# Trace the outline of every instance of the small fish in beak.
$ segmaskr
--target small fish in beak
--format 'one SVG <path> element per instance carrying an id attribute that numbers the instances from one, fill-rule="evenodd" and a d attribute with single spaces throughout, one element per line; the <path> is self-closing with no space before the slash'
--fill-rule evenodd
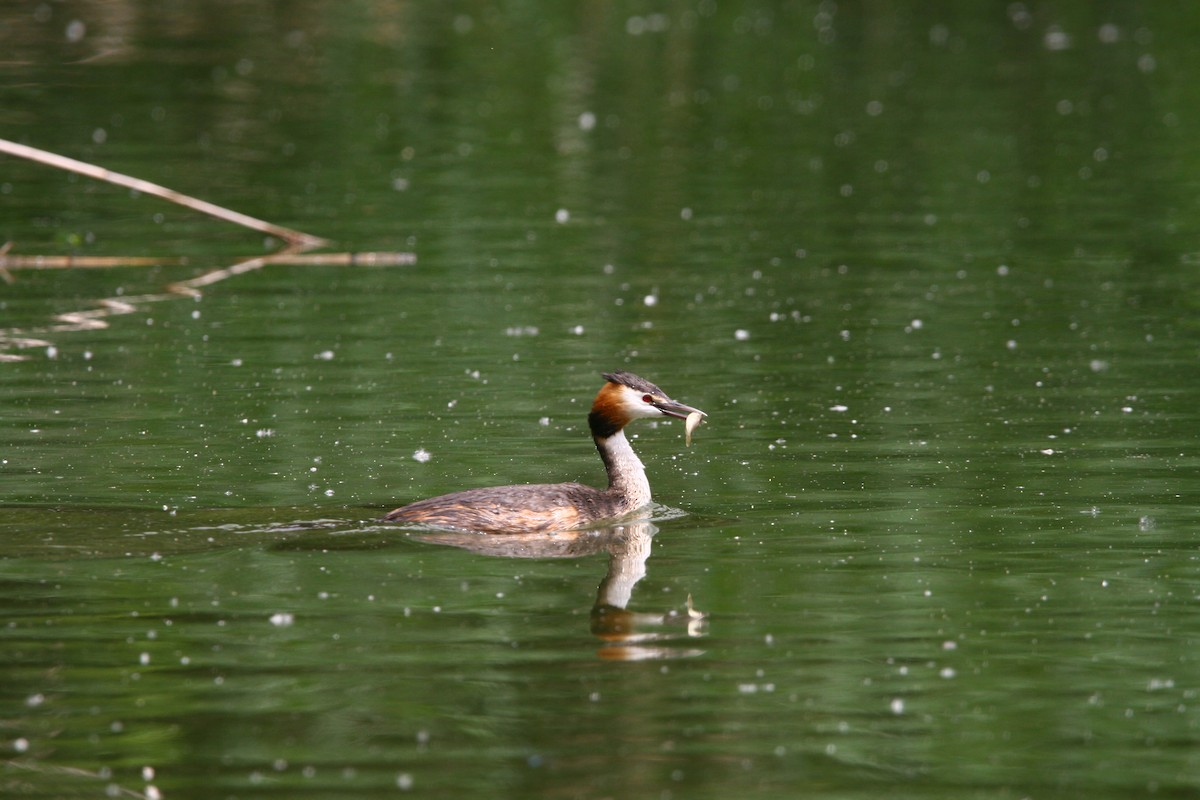
<path id="1" fill-rule="evenodd" d="M 705 413 L 695 410 L 688 414 L 685 424 L 685 445 L 690 447 L 692 434 L 695 429 L 700 423 L 705 416 Z"/>

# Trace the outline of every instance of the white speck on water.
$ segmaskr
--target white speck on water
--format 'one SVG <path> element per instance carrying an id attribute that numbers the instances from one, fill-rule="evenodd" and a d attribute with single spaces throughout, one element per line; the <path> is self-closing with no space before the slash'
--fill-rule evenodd
<path id="1" fill-rule="evenodd" d="M 151 784 L 145 787 L 144 793 L 147 800 L 162 800 L 162 795 L 159 789 Z"/>
<path id="2" fill-rule="evenodd" d="M 414 784 L 413 778 L 410 773 L 399 773 L 396 778 L 396 787 L 402 791 L 408 791 L 412 789 Z"/>
<path id="3" fill-rule="evenodd" d="M 555 221 L 560 224 L 564 224 L 568 222 L 570 218 L 570 212 L 564 208 L 560 208 L 555 213 Z"/>
<path id="4" fill-rule="evenodd" d="M 750 339 L 750 332 L 744 329 L 737 329 L 734 333 L 734 338 L 738 341 L 746 341 Z"/>
<path id="5" fill-rule="evenodd" d="M 626 20 L 626 31 L 633 35 L 641 35 L 647 33 L 660 33 L 668 29 L 670 25 L 670 18 L 664 13 L 650 13 L 644 17 L 638 16 L 632 16 Z"/>
<path id="6" fill-rule="evenodd" d="M 1112 44 L 1118 42 L 1121 37 L 1121 33 L 1120 29 L 1117 25 L 1110 23 L 1106 23 L 1101 25 L 1098 31 L 1098 38 L 1101 43 L 1108 44 Z"/>
<path id="7" fill-rule="evenodd" d="M 156 774 L 155 769 L 151 766 L 144 766 L 141 771 L 142 777 L 143 780 L 148 782 L 154 780 Z"/>
<path id="8" fill-rule="evenodd" d="M 51 345 L 46 348 L 46 357 L 53 360 L 57 358 L 59 353 L 57 347 Z"/>
<path id="9" fill-rule="evenodd" d="M 549 417 L 542 416 L 538 421 L 539 425 L 544 426 L 549 426 L 551 421 Z"/>
<path id="10" fill-rule="evenodd" d="M 957 676 L 956 670 L 950 667 L 943 667 L 939 672 L 939 676 L 944 679 L 951 679 Z"/>
<path id="11" fill-rule="evenodd" d="M 657 295 L 653 294 L 648 294 L 643 298 L 643 302 L 645 306 L 650 307 L 657 305 L 658 301 Z"/>
<path id="12" fill-rule="evenodd" d="M 334 360 L 335 354 L 332 350 L 325 350 L 315 355 L 314 354 L 314 359 L 328 361 Z"/>
<path id="13" fill-rule="evenodd" d="M 1055 450 L 1051 448 L 1046 448 L 1039 451 L 1042 455 L 1055 455 Z"/>
<path id="14" fill-rule="evenodd" d="M 294 622 L 294 615 L 290 612 L 276 612 L 269 617 L 269 622 L 276 627 L 286 627 L 291 626 Z"/>
<path id="15" fill-rule="evenodd" d="M 585 329 L 583 325 L 575 325 L 569 329 L 569 333 L 576 335 L 582 335 Z"/>
<path id="16" fill-rule="evenodd" d="M 1122 412 L 1128 414 L 1128 413 L 1132 413 L 1133 409 L 1132 407 L 1128 406 L 1123 406 L 1121 409 Z"/>
<path id="17" fill-rule="evenodd" d="M 689 207 L 685 207 L 681 209 L 680 214 L 681 219 L 685 221 L 690 221 L 693 217 L 693 210 Z"/>
<path id="18" fill-rule="evenodd" d="M 1107 371 L 1109 368 L 1109 362 L 1101 359 L 1094 359 L 1089 362 L 1089 367 L 1092 371 L 1097 373 Z"/>
<path id="19" fill-rule="evenodd" d="M 275 431 L 270 428 L 263 428 L 257 430 L 255 435 L 259 438 L 269 438 L 275 436 Z"/>
<path id="20" fill-rule="evenodd" d="M 412 458 L 419 463 L 427 463 L 432 457 L 429 451 L 428 451 L 423 448 L 420 448 L 413 453 Z"/>
<path id="21" fill-rule="evenodd" d="M 324 496 L 332 497 L 335 493 L 333 489 L 326 489 L 324 493 L 326 495 Z"/>
<path id="22" fill-rule="evenodd" d="M 1156 523 L 1152 517 L 1144 515 L 1139 518 L 1138 523 L 1138 531 L 1147 532 L 1154 529 Z"/>
<path id="23" fill-rule="evenodd" d="M 21 737 L 13 741 L 13 748 L 16 752 L 21 753 L 27 752 L 30 744 L 28 739 Z"/>
<path id="24" fill-rule="evenodd" d="M 239 367 L 243 366 L 244 361 L 240 358 L 235 358 L 230 361 L 230 365 L 234 367 Z"/>
<path id="25" fill-rule="evenodd" d="M 1057 26 L 1052 26 L 1046 32 L 1043 37 L 1043 44 L 1046 49 L 1052 51 L 1060 51 L 1069 49 L 1072 43 L 1072 39 L 1070 35 Z"/>
<path id="26" fill-rule="evenodd" d="M 910 330 L 919 330 L 923 328 L 923 321 L 920 319 L 913 319 L 908 326 Z"/>
<path id="27" fill-rule="evenodd" d="M 942 643 L 942 649 L 949 651 L 957 649 L 957 642 L 951 640 L 947 640 Z"/>
<path id="28" fill-rule="evenodd" d="M 143 666 L 150 664 L 151 658 L 150 654 L 147 652 L 142 652 L 139 656 L 139 664 Z"/>
<path id="29" fill-rule="evenodd" d="M 905 704 L 903 698 L 895 698 L 890 702 L 889 706 L 892 713 L 898 715 L 903 714 L 905 709 Z"/>
<path id="30" fill-rule="evenodd" d="M 1008 265 L 1002 264 L 997 266 L 996 272 L 999 276 L 1003 277 L 1009 275 L 1010 269 Z"/>
<path id="31" fill-rule="evenodd" d="M 45 700 L 45 696 L 39 692 L 26 697 L 25 705 L 30 708 L 34 708 L 43 704 Z"/>
<path id="32" fill-rule="evenodd" d="M 580 129 L 584 131 L 590 131 L 595 128 L 597 121 L 596 114 L 590 111 L 585 111 L 580 114 L 578 118 L 578 124 Z"/>
<path id="33" fill-rule="evenodd" d="M 848 406 L 839 404 L 830 407 L 829 410 L 836 412 L 844 412 L 848 411 Z"/>
<path id="34" fill-rule="evenodd" d="M 1017 349 L 1018 345 L 1017 341 L 1011 339 L 1007 341 L 1005 345 L 1008 350 L 1013 350 Z"/>

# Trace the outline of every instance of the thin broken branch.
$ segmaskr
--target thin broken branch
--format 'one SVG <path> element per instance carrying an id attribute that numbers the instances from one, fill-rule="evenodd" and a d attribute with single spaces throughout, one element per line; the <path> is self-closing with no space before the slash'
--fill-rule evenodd
<path id="1" fill-rule="evenodd" d="M 0 152 L 80 174 L 161 198 L 207 215 L 281 238 L 289 244 L 302 250 L 326 246 L 330 243 L 325 239 L 251 217 L 175 191 L 157 184 L 132 177 L 74 159 L 0 138 Z"/>
<path id="2" fill-rule="evenodd" d="M 0 276 L 6 270 L 96 269 L 109 268 L 163 266 L 185 266 L 190 263 L 188 257 L 100 256 L 7 255 L 8 244 L 0 248 Z M 406 252 L 352 252 L 309 254 L 284 252 L 256 257 L 239 257 L 239 262 L 257 258 L 269 264 L 316 266 L 401 266 L 416 263 L 414 254 Z"/>
<path id="3" fill-rule="evenodd" d="M 325 239 L 251 217 L 180 193 L 159 185 L 36 148 L 0 138 L 0 153 L 23 158 L 158 197 L 199 212 L 277 237 L 286 243 L 283 250 L 274 254 L 242 259 L 229 266 L 211 270 L 193 278 L 168 284 L 161 293 L 98 299 L 93 307 L 55 315 L 52 324 L 37 327 L 0 329 L 0 362 L 23 361 L 25 356 L 2 352 L 10 348 L 25 349 L 39 347 L 53 348 L 53 344 L 40 336 L 73 331 L 102 329 L 108 327 L 107 317 L 136 313 L 147 304 L 201 295 L 201 288 L 270 264 L 294 264 L 348 266 L 390 266 L 416 263 L 413 253 L 394 252 L 303 254 L 308 250 L 329 245 Z M 0 279 L 8 283 L 13 282 L 12 269 L 57 269 L 186 264 L 186 260 L 136 257 L 46 256 L 9 256 L 11 242 L 0 246 Z"/>

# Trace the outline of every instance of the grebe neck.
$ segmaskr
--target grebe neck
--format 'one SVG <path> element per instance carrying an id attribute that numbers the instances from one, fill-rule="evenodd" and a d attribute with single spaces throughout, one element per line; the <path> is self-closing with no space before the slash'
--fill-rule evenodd
<path id="1" fill-rule="evenodd" d="M 644 466 L 628 442 L 622 429 L 607 437 L 595 436 L 595 443 L 605 466 L 609 481 L 607 492 L 619 498 L 625 507 L 625 511 L 632 511 L 648 504 L 651 500 L 651 492 Z"/>

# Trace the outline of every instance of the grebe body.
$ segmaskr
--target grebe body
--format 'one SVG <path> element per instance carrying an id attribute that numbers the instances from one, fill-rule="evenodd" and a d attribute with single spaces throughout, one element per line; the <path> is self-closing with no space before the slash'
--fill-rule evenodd
<path id="1" fill-rule="evenodd" d="M 430 527 L 496 533 L 548 533 L 579 528 L 626 516 L 651 503 L 651 492 L 645 469 L 624 434 L 624 426 L 637 419 L 685 418 L 702 411 L 672 400 L 654 384 L 628 372 L 603 373 L 606 382 L 597 394 L 588 417 L 590 431 L 607 473 L 609 486 L 603 490 L 577 483 L 535 484 L 472 489 L 418 501 L 392 511 L 383 518 L 388 522 L 416 524 Z"/>

